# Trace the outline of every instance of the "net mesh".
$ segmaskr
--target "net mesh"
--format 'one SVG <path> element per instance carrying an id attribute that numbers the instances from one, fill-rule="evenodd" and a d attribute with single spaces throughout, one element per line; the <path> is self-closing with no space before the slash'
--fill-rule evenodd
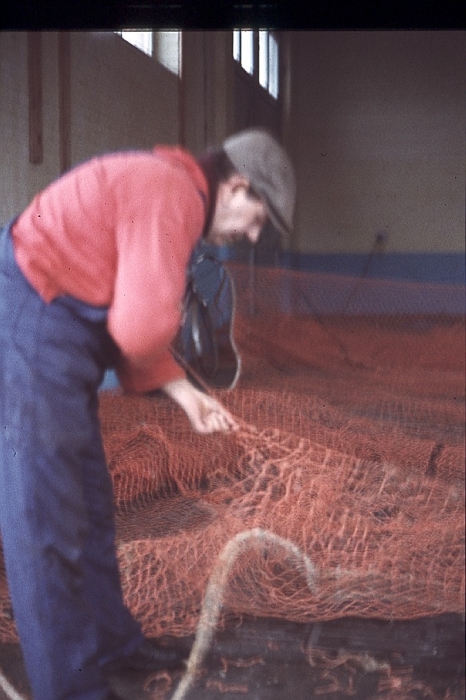
<path id="1" fill-rule="evenodd" d="M 233 391 L 213 393 L 238 417 L 240 428 L 235 434 L 195 435 L 178 407 L 165 398 L 128 397 L 116 392 L 101 393 L 101 423 L 109 468 L 114 482 L 119 563 L 126 602 L 148 636 L 193 634 L 210 577 L 228 543 L 245 531 L 270 533 L 245 539 L 232 561 L 222 594 L 222 615 L 251 615 L 306 622 L 350 616 L 402 620 L 464 610 L 464 316 L 445 312 L 457 290 L 442 284 L 435 287 L 436 313 L 422 313 L 422 304 L 435 294 L 429 285 L 330 277 L 272 269 L 230 265 L 238 296 L 234 338 L 242 356 L 242 376 Z M 5 576 L 0 557 L 0 641 L 16 641 Z M 308 584 L 303 558 L 312 563 L 315 578 L 313 590 Z"/>

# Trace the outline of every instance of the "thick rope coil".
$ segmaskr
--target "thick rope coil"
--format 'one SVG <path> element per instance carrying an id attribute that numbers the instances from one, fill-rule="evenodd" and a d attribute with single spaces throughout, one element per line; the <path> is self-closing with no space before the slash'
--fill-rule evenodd
<path id="1" fill-rule="evenodd" d="M 287 550 L 304 564 L 304 572 L 309 589 L 312 593 L 316 592 L 315 580 L 316 576 L 315 568 L 309 558 L 295 544 L 271 532 L 259 528 L 256 528 L 239 533 L 227 543 L 218 558 L 217 562 L 208 582 L 194 643 L 187 664 L 187 668 L 171 700 L 182 700 L 195 681 L 196 673 L 209 647 L 217 625 L 223 601 L 223 597 L 229 573 L 238 555 L 245 549 L 250 546 L 250 540 L 258 539 L 260 543 L 266 542 L 281 546 Z"/>
<path id="2" fill-rule="evenodd" d="M 9 682 L 0 670 L 0 687 L 4 692 L 10 700 L 26 700 L 22 695 L 18 693 L 15 689 Z"/>

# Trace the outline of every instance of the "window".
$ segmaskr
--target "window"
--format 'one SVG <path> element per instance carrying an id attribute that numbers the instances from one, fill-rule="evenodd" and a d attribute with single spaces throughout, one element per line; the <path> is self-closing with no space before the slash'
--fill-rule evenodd
<path id="1" fill-rule="evenodd" d="M 115 32 L 123 39 L 131 44 L 149 56 L 153 57 L 166 68 L 173 73 L 180 76 L 181 72 L 181 32 L 176 30 L 164 31 L 138 30 L 123 30 Z"/>
<path id="2" fill-rule="evenodd" d="M 259 32 L 259 84 L 268 91 L 274 98 L 278 98 L 278 81 L 279 77 L 278 52 L 278 43 L 276 38 L 272 32 L 261 30 Z"/>
<path id="3" fill-rule="evenodd" d="M 241 65 L 244 70 L 252 76 L 254 73 L 254 30 L 234 30 L 234 57 Z"/>
<path id="4" fill-rule="evenodd" d="M 179 76 L 181 75 L 181 31 L 170 30 L 168 31 L 158 31 L 154 32 L 155 44 L 155 57 L 162 65 L 173 73 Z"/>
<path id="5" fill-rule="evenodd" d="M 267 30 L 255 30 L 246 29 L 233 31 L 233 57 L 249 75 L 253 76 L 259 83 L 273 98 L 277 99 L 279 94 L 279 44 L 274 32 Z"/>
<path id="6" fill-rule="evenodd" d="M 149 56 L 153 56 L 153 32 L 148 30 L 125 30 L 115 32 L 126 41 L 134 46 Z"/>

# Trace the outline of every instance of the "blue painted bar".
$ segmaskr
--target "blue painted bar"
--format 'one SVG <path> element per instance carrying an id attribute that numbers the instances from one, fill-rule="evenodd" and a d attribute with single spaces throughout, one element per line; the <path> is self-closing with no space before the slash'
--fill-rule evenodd
<path id="1" fill-rule="evenodd" d="M 375 253 L 371 256 L 360 254 L 300 254 L 287 251 L 274 255 L 272 266 L 309 273 L 309 284 L 300 286 L 300 294 L 292 286 L 292 280 L 284 274 L 280 284 L 280 310 L 284 313 L 319 315 L 394 315 L 398 314 L 417 315 L 462 316 L 466 313 L 465 281 L 465 258 L 463 254 L 445 253 Z M 262 266 L 268 264 L 250 249 L 214 248 L 205 248 L 216 255 L 222 262 L 237 261 Z M 101 389 L 110 390 L 118 388 L 118 381 L 114 372 L 108 371 Z M 379 280 L 379 284 L 371 284 L 370 280 Z"/>
<path id="2" fill-rule="evenodd" d="M 374 253 L 369 262 L 369 254 L 300 254 L 286 251 L 280 255 L 280 266 L 290 269 L 359 277 L 368 265 L 367 278 L 397 279 L 413 282 L 466 285 L 465 256 L 459 253 Z"/>
<path id="3" fill-rule="evenodd" d="M 358 277 L 364 273 L 367 278 L 404 280 L 411 282 L 466 285 L 466 276 L 465 254 L 461 253 L 391 253 L 379 252 L 362 254 L 356 253 L 310 253 L 306 254 L 286 251 L 261 256 L 260 250 L 254 257 L 255 264 L 260 265 L 281 267 L 294 270 Z M 253 258 L 253 251 L 242 248 L 232 248 L 224 247 L 217 250 L 218 258 L 224 261 L 240 261 L 245 262 Z"/>
<path id="4" fill-rule="evenodd" d="M 281 308 L 285 313 L 334 314 L 415 314 L 464 315 L 466 311 L 465 286 L 465 256 L 460 253 L 386 253 L 382 251 L 374 251 L 367 254 L 303 254 L 286 251 L 262 254 L 259 250 L 226 247 L 218 250 L 217 255 L 222 261 L 235 261 L 258 266 L 271 266 L 291 270 L 310 273 L 308 289 L 302 289 L 301 297 L 291 293 L 290 282 L 284 275 L 281 290 Z M 379 280 L 381 284 L 369 286 L 370 280 Z M 395 282 L 406 283 L 403 288 Z"/>
<path id="5" fill-rule="evenodd" d="M 461 285 L 430 283 L 408 282 L 404 280 L 393 280 L 355 277 L 348 275 L 332 275 L 327 273 L 311 272 L 307 284 L 297 284 L 285 274 L 280 284 L 280 310 L 285 313 L 301 315 L 357 315 L 361 316 L 386 315 L 416 315 L 461 316 L 466 312 L 465 287 Z"/>

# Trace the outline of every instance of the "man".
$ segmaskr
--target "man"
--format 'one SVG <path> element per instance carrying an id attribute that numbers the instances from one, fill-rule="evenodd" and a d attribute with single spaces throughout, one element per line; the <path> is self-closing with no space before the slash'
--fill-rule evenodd
<path id="1" fill-rule="evenodd" d="M 268 215 L 284 233 L 291 228 L 295 189 L 290 160 L 271 136 L 259 130 L 249 130 L 227 139 L 220 150 L 208 152 L 198 160 L 181 148 L 158 147 L 152 152 L 127 152 L 100 156 L 73 169 L 36 196 L 24 212 L 0 233 L 0 327 L 1 425 L 0 450 L 0 525 L 10 594 L 28 676 L 35 700 L 109 700 L 116 697 L 109 688 L 108 673 L 127 668 L 177 668 L 183 661 L 177 653 L 148 643 L 123 602 L 115 550 L 111 480 L 106 467 L 98 420 L 98 388 L 106 368 L 114 365 L 124 390 L 143 394 L 159 387 L 184 410 L 194 430 L 200 433 L 235 430 L 235 418 L 217 401 L 192 385 L 169 351 L 179 325 L 188 259 L 202 235 L 212 244 L 223 245 L 245 236 L 254 244 Z"/>

